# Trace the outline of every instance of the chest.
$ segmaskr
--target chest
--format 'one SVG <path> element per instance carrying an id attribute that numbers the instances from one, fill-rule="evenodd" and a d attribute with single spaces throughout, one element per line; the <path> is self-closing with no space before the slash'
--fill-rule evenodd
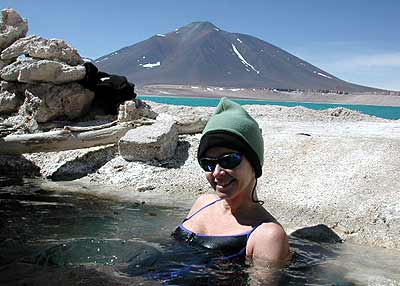
<path id="1" fill-rule="evenodd" d="M 242 234 L 251 230 L 253 226 L 248 222 L 238 221 L 238 219 L 232 215 L 218 213 L 211 210 L 207 212 L 205 211 L 196 215 L 183 223 L 184 227 L 197 234 L 207 235 L 212 236 L 222 236 L 235 235 Z"/>

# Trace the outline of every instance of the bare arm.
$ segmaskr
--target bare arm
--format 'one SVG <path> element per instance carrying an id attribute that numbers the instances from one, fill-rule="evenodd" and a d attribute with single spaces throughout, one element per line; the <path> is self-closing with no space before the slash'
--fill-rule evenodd
<path id="1" fill-rule="evenodd" d="M 279 282 L 280 270 L 289 262 L 291 255 L 287 236 L 281 225 L 274 223 L 264 223 L 255 230 L 250 237 L 246 249 L 246 254 L 252 265 L 250 273 L 251 281 L 256 285 L 275 285 Z"/>
<path id="2" fill-rule="evenodd" d="M 246 251 L 246 255 L 252 260 L 254 264 L 261 265 L 266 265 L 278 267 L 281 267 L 285 265 L 290 257 L 290 251 L 289 247 L 288 238 L 285 232 L 281 226 L 275 223 L 264 223 L 257 228 L 251 235 L 247 244 Z"/>

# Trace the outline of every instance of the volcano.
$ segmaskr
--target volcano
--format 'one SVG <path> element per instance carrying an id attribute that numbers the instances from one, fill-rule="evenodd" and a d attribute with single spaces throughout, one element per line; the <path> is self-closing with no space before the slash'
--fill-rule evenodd
<path id="1" fill-rule="evenodd" d="M 164 34 L 157 34 L 146 40 L 124 48 L 101 57 L 95 60 L 95 64 L 99 69 L 108 73 L 123 75 L 138 86 L 158 84 L 212 86 L 242 88 L 262 88 L 339 91 L 348 92 L 371 92 L 379 90 L 373 88 L 349 83 L 267 42 L 247 34 L 225 32 L 209 22 L 193 22 L 172 32 Z"/>

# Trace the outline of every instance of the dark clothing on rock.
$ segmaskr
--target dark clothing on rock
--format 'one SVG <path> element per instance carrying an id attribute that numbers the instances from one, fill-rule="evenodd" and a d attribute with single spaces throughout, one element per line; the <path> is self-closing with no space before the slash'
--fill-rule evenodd
<path id="1" fill-rule="evenodd" d="M 86 88 L 95 92 L 95 97 L 92 104 L 93 108 L 96 110 L 100 109 L 105 114 L 117 115 L 118 111 L 119 105 L 126 101 L 135 99 L 136 95 L 134 91 L 134 84 L 129 82 L 126 77 L 118 75 L 111 75 L 107 73 L 99 71 L 97 67 L 92 62 L 87 62 L 83 64 L 86 70 L 86 76 L 79 83 L 83 85 Z"/>

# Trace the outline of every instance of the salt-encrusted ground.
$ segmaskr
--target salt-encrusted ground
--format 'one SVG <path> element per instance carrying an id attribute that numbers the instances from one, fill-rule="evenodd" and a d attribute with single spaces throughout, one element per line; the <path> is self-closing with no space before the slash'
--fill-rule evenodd
<path id="1" fill-rule="evenodd" d="M 317 111 L 299 107 L 294 108 L 274 106 L 244 106 L 256 118 L 262 128 L 265 142 L 265 164 L 263 168 L 263 174 L 258 183 L 259 198 L 265 201 L 265 206 L 289 231 L 299 227 L 322 223 L 331 227 L 342 237 L 358 243 L 400 249 L 400 137 L 400 121 L 391 121 L 363 115 L 357 112 L 341 109 Z M 57 183 L 57 188 L 61 187 L 127 200 L 143 200 L 148 203 L 183 206 L 188 208 L 198 194 L 211 191 L 195 158 L 200 135 L 181 135 L 178 147 L 174 158 L 163 162 L 127 162 L 118 155 L 96 171 L 81 179 L 69 182 Z M 196 114 L 208 117 L 212 112 L 212 108 L 173 106 L 150 103 L 155 111 L 181 116 Z"/>

